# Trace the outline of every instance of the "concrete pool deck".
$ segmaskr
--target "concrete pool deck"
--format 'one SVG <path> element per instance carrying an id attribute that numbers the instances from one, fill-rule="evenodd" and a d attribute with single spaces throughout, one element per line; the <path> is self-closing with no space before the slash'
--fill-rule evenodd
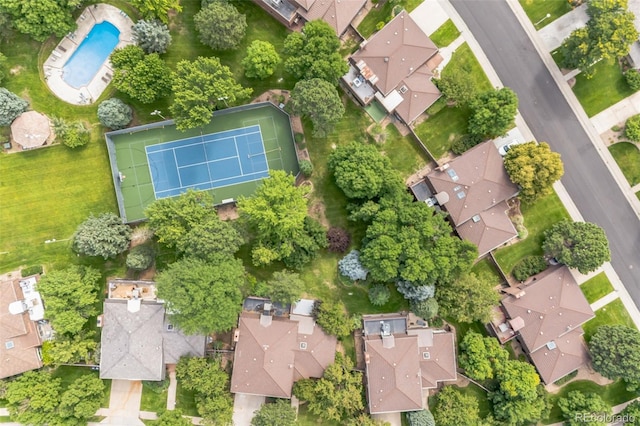
<path id="1" fill-rule="evenodd" d="M 133 21 L 121 10 L 113 6 L 101 3 L 86 7 L 76 22 L 79 27 L 72 33 L 66 35 L 53 50 L 43 65 L 45 79 L 50 90 L 59 98 L 71 104 L 78 105 L 86 105 L 94 103 L 99 97 L 111 81 L 113 73 L 109 59 L 104 62 L 90 82 L 78 89 L 71 86 L 63 80 L 63 67 L 91 30 L 95 24 L 105 21 L 112 23 L 120 31 L 119 40 L 116 48 L 121 48 L 134 43 L 132 31 Z"/>

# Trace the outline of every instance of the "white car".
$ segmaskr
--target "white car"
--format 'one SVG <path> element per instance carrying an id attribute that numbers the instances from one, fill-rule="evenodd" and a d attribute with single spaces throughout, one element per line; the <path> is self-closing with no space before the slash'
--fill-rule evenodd
<path id="1" fill-rule="evenodd" d="M 502 146 L 498 149 L 498 151 L 501 156 L 505 156 L 507 153 L 512 147 L 523 143 L 522 141 L 518 140 L 514 140 Z"/>

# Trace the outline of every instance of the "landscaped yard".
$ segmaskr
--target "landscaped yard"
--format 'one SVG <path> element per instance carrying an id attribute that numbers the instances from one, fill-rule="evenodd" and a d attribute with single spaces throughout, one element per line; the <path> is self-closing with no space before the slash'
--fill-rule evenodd
<path id="1" fill-rule="evenodd" d="M 53 377 L 60 378 L 63 390 L 65 389 L 73 382 L 77 379 L 85 375 L 91 375 L 97 377 L 99 376 L 99 372 L 86 367 L 64 366 L 58 366 L 53 372 Z M 104 396 L 100 407 L 107 408 L 109 405 L 109 401 L 111 389 L 111 380 L 103 380 L 105 387 Z"/>
<path id="2" fill-rule="evenodd" d="M 556 402 L 561 398 L 566 397 L 569 392 L 578 390 L 584 393 L 594 393 L 598 395 L 610 406 L 614 406 L 637 397 L 637 393 L 627 391 L 625 381 L 619 380 L 609 385 L 601 386 L 591 381 L 580 380 L 572 382 L 566 385 L 556 394 L 550 395 L 550 401 L 552 405 L 549 419 L 545 420 L 543 424 L 557 423 L 562 421 L 562 414 Z"/>
<path id="3" fill-rule="evenodd" d="M 541 246 L 544 238 L 543 233 L 554 224 L 564 219 L 569 219 L 569 215 L 562 203 L 555 192 L 531 204 L 521 204 L 521 211 L 524 217 L 524 224 L 528 231 L 528 236 L 526 239 L 501 249 L 496 252 L 496 258 L 502 269 L 507 273 L 511 271 L 517 262 L 526 256 L 533 255 L 542 255 L 543 253 Z"/>
<path id="4" fill-rule="evenodd" d="M 178 381 L 176 393 L 176 408 L 181 409 L 184 415 L 194 416 L 198 416 L 198 414 L 195 399 L 195 392 L 186 389 L 182 387 L 179 381 Z"/>
<path id="5" fill-rule="evenodd" d="M 609 146 L 609 150 L 619 166 L 630 185 L 633 186 L 640 183 L 640 152 L 634 143 L 626 142 L 619 142 Z"/>
<path id="6" fill-rule="evenodd" d="M 470 272 L 474 273 L 479 276 L 489 276 L 496 285 L 499 285 L 502 281 L 502 280 L 495 266 L 492 261 L 488 258 L 484 258 L 476 263 L 472 268 Z"/>
<path id="7" fill-rule="evenodd" d="M 357 29 L 365 38 L 367 38 L 374 33 L 379 22 L 388 23 L 393 17 L 393 10 L 396 6 L 400 9 L 404 9 L 410 12 L 418 6 L 424 0 L 400 0 L 396 1 L 386 0 L 380 0 L 368 13 L 367 15 L 358 26 Z"/>
<path id="8" fill-rule="evenodd" d="M 617 299 L 594 312 L 596 316 L 583 325 L 585 339 L 589 341 L 591 337 L 596 331 L 599 326 L 604 325 L 612 325 L 616 324 L 625 325 L 632 328 L 636 328 L 635 324 L 624 306 L 621 299 Z"/>
<path id="9" fill-rule="evenodd" d="M 587 79 L 580 73 L 576 78 L 576 83 L 573 90 L 588 116 L 591 117 L 611 106 L 635 92 L 628 86 L 617 61 L 612 63 L 603 60 L 594 65 L 596 73 L 591 79 Z"/>
<path id="10" fill-rule="evenodd" d="M 168 378 L 165 382 L 158 382 L 153 384 L 143 381 L 142 395 L 140 407 L 140 411 L 160 412 L 166 409 L 167 398 L 168 390 L 167 392 L 168 382 Z"/>
<path id="11" fill-rule="evenodd" d="M 457 39 L 460 34 L 460 32 L 451 19 L 448 19 L 444 24 L 439 27 L 436 31 L 429 36 L 435 45 L 440 48 L 447 46 Z"/>
<path id="12" fill-rule="evenodd" d="M 568 1 L 564 0 L 518 0 L 533 24 L 540 23 L 535 26 L 537 30 L 547 25 L 556 19 L 572 10 L 571 6 Z M 546 19 L 547 14 L 551 15 Z"/>
<path id="13" fill-rule="evenodd" d="M 613 287 L 605 273 L 603 271 L 597 275 L 582 284 L 580 287 L 589 303 L 592 303 L 600 299 L 606 295 L 614 291 Z"/>

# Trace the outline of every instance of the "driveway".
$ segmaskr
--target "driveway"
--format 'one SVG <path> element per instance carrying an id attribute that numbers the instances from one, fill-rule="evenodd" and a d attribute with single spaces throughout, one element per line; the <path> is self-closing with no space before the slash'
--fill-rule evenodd
<path id="1" fill-rule="evenodd" d="M 110 401 L 107 416 L 100 424 L 105 424 L 123 426 L 144 426 L 144 424 L 139 418 L 140 406 L 142 390 L 142 385 L 141 381 L 112 380 L 111 387 Z"/>
<path id="2" fill-rule="evenodd" d="M 233 422 L 234 426 L 250 426 L 255 411 L 259 410 L 264 403 L 266 398 L 262 396 L 243 394 L 236 393 L 234 396 L 234 401 Z"/>
<path id="3" fill-rule="evenodd" d="M 410 15 L 421 29 L 429 36 L 450 18 L 437 0 L 424 0 L 418 7 L 411 12 Z"/>

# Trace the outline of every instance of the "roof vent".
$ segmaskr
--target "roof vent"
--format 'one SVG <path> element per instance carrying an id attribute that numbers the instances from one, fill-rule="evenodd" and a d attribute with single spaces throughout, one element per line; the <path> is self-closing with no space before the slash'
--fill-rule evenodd
<path id="1" fill-rule="evenodd" d="M 406 85 L 404 85 L 400 87 L 399 91 L 401 94 L 405 94 L 408 90 L 408 89 Z"/>
<path id="2" fill-rule="evenodd" d="M 6 349 L 10 349 L 14 348 L 14 343 L 11 339 L 10 341 L 6 341 L 5 343 L 5 347 Z"/>
<path id="3" fill-rule="evenodd" d="M 475 223 L 477 223 L 481 220 L 480 215 L 475 215 L 472 217 L 472 221 Z"/>
<path id="4" fill-rule="evenodd" d="M 422 358 L 425 360 L 429 360 L 430 358 L 430 352 L 426 351 L 422 353 Z"/>
<path id="5" fill-rule="evenodd" d="M 546 345 L 549 350 L 552 350 L 556 348 L 557 346 L 555 342 L 553 341 L 551 341 L 546 344 Z"/>
<path id="6" fill-rule="evenodd" d="M 385 57 L 384 60 L 384 62 L 389 62 L 389 57 Z"/>
<path id="7" fill-rule="evenodd" d="M 302 350 L 306 350 L 307 348 L 307 342 L 303 342 L 305 341 L 301 342 L 300 341 L 299 348 Z"/>

